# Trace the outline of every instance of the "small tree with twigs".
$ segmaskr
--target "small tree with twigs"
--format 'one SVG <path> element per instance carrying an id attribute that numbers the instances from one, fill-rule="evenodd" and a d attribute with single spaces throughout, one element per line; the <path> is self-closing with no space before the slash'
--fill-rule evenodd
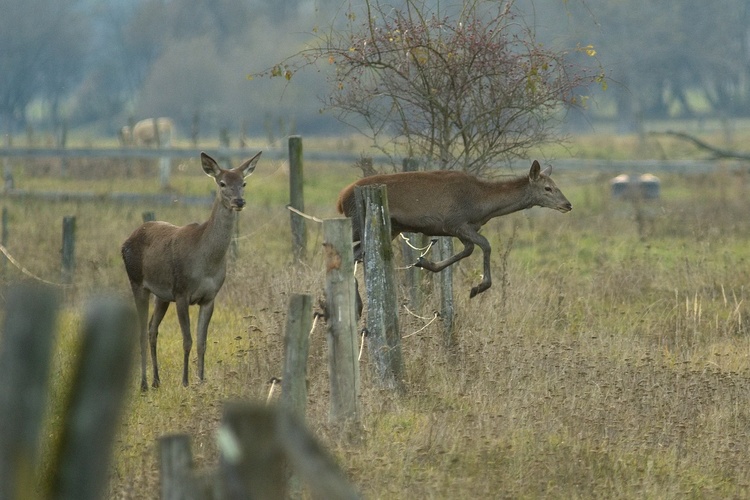
<path id="1" fill-rule="evenodd" d="M 573 52 L 552 50 L 535 41 L 533 29 L 524 23 L 511 0 L 501 3 L 469 0 L 454 9 L 444 9 L 426 0 L 406 0 L 397 7 L 377 0 L 366 0 L 363 14 L 357 14 L 351 4 L 346 13 L 344 27 L 331 26 L 327 31 L 315 30 L 317 43 L 261 74 L 289 79 L 302 68 L 323 63 L 334 67 L 330 74 L 331 92 L 325 99 L 326 107 L 370 138 L 377 149 L 389 155 L 420 157 L 441 168 L 457 169 L 480 174 L 491 164 L 523 155 L 533 146 L 558 139 L 553 120 L 565 106 L 582 104 L 581 89 L 595 81 L 605 84 L 601 69 L 591 70 L 571 62 L 577 54 L 596 55 L 591 46 L 577 47 Z"/>

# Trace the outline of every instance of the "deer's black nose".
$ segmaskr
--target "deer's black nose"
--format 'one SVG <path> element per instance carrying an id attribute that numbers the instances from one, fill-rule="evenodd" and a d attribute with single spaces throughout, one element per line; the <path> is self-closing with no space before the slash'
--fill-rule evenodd
<path id="1" fill-rule="evenodd" d="M 234 200 L 233 204 L 236 209 L 243 209 L 246 204 L 245 200 L 241 198 Z"/>

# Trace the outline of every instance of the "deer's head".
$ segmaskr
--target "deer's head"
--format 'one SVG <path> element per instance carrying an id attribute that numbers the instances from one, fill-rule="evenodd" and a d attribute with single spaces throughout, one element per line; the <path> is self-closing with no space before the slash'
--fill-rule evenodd
<path id="1" fill-rule="evenodd" d="M 220 199 L 223 205 L 228 209 L 236 211 L 241 211 L 244 207 L 246 203 L 244 197 L 245 178 L 253 173 L 260 156 L 260 152 L 237 167 L 232 169 L 222 169 L 215 160 L 204 152 L 201 152 L 201 156 L 202 168 L 207 175 L 213 177 L 218 187 L 218 191 L 217 195 Z"/>
<path id="2" fill-rule="evenodd" d="M 542 171 L 539 162 L 534 160 L 529 173 L 529 181 L 532 193 L 534 204 L 543 207 L 554 209 L 564 213 L 568 212 L 572 210 L 572 205 L 556 185 L 550 176 L 551 168 L 548 167 Z"/>

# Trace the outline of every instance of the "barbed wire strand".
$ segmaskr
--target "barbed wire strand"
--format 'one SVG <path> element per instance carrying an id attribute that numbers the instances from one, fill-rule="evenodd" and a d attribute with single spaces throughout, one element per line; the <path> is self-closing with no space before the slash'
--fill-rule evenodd
<path id="1" fill-rule="evenodd" d="M 29 271 L 18 262 L 10 253 L 4 245 L 0 244 L 0 252 L 3 253 L 10 263 L 12 264 L 18 269 L 25 275 L 33 279 L 49 285 L 60 287 L 72 287 L 72 284 L 65 284 L 52 282 L 44 279 L 35 275 Z"/>
<path id="2" fill-rule="evenodd" d="M 405 339 L 415 335 L 419 333 L 425 329 L 436 320 L 439 316 L 440 315 L 436 312 L 435 311 L 433 318 L 430 319 L 429 322 L 419 329 L 409 334 L 402 337 L 402 339 Z"/>
<path id="3" fill-rule="evenodd" d="M 323 219 L 307 214 L 289 205 L 285 207 L 290 211 L 296 214 L 313 221 L 315 222 L 322 223 Z"/>

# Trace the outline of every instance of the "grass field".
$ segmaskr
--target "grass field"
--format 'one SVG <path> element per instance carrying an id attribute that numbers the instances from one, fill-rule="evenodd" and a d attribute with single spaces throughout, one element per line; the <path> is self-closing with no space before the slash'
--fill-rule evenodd
<path id="1" fill-rule="evenodd" d="M 594 172 L 559 172 L 552 174 L 575 208 L 569 215 L 538 208 L 489 222 L 483 232 L 493 244 L 493 288 L 469 301 L 469 290 L 481 277 L 479 252 L 458 264 L 455 274 L 457 347 L 450 351 L 443 347 L 440 321 L 427 325 L 438 305 L 430 293 L 416 317 L 404 309 L 401 319 L 407 393 L 399 397 L 376 389 L 366 354 L 362 359 L 363 432 L 358 445 L 340 441 L 328 422 L 328 379 L 324 325 L 319 324 L 311 337 L 307 423 L 333 453 L 351 481 L 368 498 L 747 498 L 750 494 L 750 309 L 747 303 L 750 279 L 750 170 L 718 164 L 715 172 L 697 175 L 663 174 L 661 200 L 636 204 L 610 199 L 607 175 Z M 321 227 L 309 223 L 309 257 L 304 265 L 292 266 L 285 190 L 288 182 L 283 162 L 262 161 L 247 183 L 248 208 L 242 212 L 237 259 L 233 260 L 211 324 L 204 383 L 181 387 L 181 338 L 173 307 L 163 322 L 160 336 L 161 388 L 140 394 L 136 375 L 116 443 L 109 498 L 158 498 L 157 437 L 172 432 L 189 432 L 197 465 L 208 469 L 217 463 L 216 433 L 223 401 L 235 399 L 266 401 L 271 376 L 281 376 L 286 304 L 292 292 L 322 297 L 324 280 Z M 33 275 L 58 281 L 61 216 L 77 216 L 76 287 L 66 290 L 53 369 L 53 397 L 65 388 L 80 324 L 79 310 L 89 297 L 106 292 L 130 298 L 118 246 L 139 223 L 142 211 L 154 209 L 158 218 L 180 224 L 206 219 L 209 207 L 150 207 L 96 203 L 52 203 L 4 199 L 9 215 L 9 250 Z M 333 216 L 336 192 L 358 175 L 349 165 L 306 164 L 306 211 L 320 217 Z M 572 145 L 570 151 L 581 156 L 646 156 L 646 148 L 692 157 L 697 151 L 678 142 L 638 147 L 638 139 L 596 136 Z M 66 179 L 54 178 L 54 167 L 36 183 L 47 188 L 74 185 L 103 190 L 152 189 L 138 171 L 127 178 L 114 172 L 90 181 L 85 168 Z M 198 195 L 213 188 L 194 160 L 174 172 L 173 189 Z M 18 167 L 20 188 L 36 180 Z M 10 267 L 4 282 L 25 279 L 17 269 Z M 59 407 L 52 403 L 48 425 L 54 427 Z"/>

